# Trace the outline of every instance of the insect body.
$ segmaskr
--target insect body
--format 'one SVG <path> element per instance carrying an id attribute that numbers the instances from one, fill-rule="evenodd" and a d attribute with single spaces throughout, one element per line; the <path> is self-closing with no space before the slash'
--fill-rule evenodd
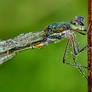
<path id="1" fill-rule="evenodd" d="M 65 38 L 69 39 L 70 43 L 71 41 L 71 46 L 74 54 L 77 54 L 77 51 L 79 53 L 80 52 L 77 41 L 76 40 L 75 32 L 78 32 L 83 35 L 86 35 L 86 31 L 87 31 L 84 26 L 84 18 L 82 17 L 77 17 L 69 23 L 65 23 L 63 22 L 55 24 L 52 24 L 48 26 L 45 30 L 45 39 L 47 43 L 54 42 L 58 40 L 62 40 L 60 39 Z"/>
<path id="2" fill-rule="evenodd" d="M 63 22 L 56 24 L 49 25 L 45 30 L 46 41 L 47 43 L 54 42 L 58 40 L 61 40 L 63 38 L 67 38 L 68 39 L 67 44 L 64 55 L 63 59 L 63 63 L 66 64 L 74 66 L 77 68 L 78 68 L 78 69 L 86 79 L 87 79 L 87 78 L 84 73 L 83 73 L 81 68 L 88 68 L 86 66 L 82 66 L 78 64 L 77 64 L 76 60 L 76 56 L 80 53 L 84 51 L 87 47 L 88 46 L 84 46 L 81 50 L 79 47 L 76 39 L 75 32 L 77 32 L 81 34 L 82 35 L 86 35 L 88 30 L 85 29 L 84 22 L 84 18 L 82 17 L 77 17 L 74 19 L 69 23 L 65 23 Z M 71 45 L 72 51 L 73 61 L 74 59 L 74 64 L 70 63 L 71 62 L 67 63 L 66 60 L 66 54 L 69 46 L 69 42 Z"/>
<path id="3" fill-rule="evenodd" d="M 68 39 L 65 51 L 63 58 L 63 60 L 62 60 L 64 64 L 72 65 L 73 66 L 77 68 L 78 68 L 78 69 L 82 74 L 85 78 L 87 78 L 84 73 L 83 74 L 82 68 L 86 68 L 88 67 L 77 64 L 76 59 L 76 55 L 77 55 L 82 52 L 88 47 L 86 46 L 81 49 L 79 47 L 76 39 L 75 32 L 77 32 L 81 34 L 82 35 L 86 35 L 89 28 L 91 24 L 89 25 L 88 30 L 86 30 L 84 24 L 84 18 L 80 16 L 79 17 L 75 17 L 72 21 L 68 23 L 64 22 L 57 23 L 49 25 L 44 31 L 37 32 L 33 33 L 31 32 L 24 34 L 22 34 L 12 39 L 7 40 L 5 41 L 1 41 L 0 44 L 0 63 L 2 63 L 10 59 L 16 55 L 16 53 L 18 53 L 20 51 L 31 48 L 40 48 L 51 43 L 54 43 L 62 39 L 62 38 L 66 38 Z M 71 63 L 67 63 L 66 60 L 66 54 L 69 46 L 69 42 L 71 44 L 72 52 L 73 59 L 74 63 L 73 64 Z"/>

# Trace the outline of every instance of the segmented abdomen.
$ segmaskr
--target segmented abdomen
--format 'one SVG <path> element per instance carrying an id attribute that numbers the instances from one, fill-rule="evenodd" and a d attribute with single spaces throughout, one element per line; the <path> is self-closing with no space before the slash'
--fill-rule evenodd
<path id="1" fill-rule="evenodd" d="M 5 41 L 1 41 L 0 44 L 0 53 L 6 52 L 10 50 L 15 49 L 16 51 L 16 49 L 24 47 L 29 46 L 33 43 L 39 41 L 43 40 L 44 32 L 45 31 L 39 31 L 41 32 L 36 32 L 34 33 L 30 32 L 25 34 L 21 34 L 18 36 L 12 39 L 7 40 Z"/>

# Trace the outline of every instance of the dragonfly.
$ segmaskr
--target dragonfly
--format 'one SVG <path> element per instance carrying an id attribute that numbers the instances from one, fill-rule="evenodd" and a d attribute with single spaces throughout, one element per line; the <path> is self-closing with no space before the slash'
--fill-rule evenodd
<path id="1" fill-rule="evenodd" d="M 46 27 L 43 31 L 33 32 L 32 32 L 21 34 L 16 37 L 15 38 L 2 41 L 0 41 L 0 64 L 1 64 L 13 58 L 14 57 L 20 52 L 24 50 L 28 49 L 43 48 L 41 47 L 46 46 L 52 43 L 55 43 L 61 40 L 63 39 L 61 38 L 67 38 L 67 42 L 63 58 L 62 57 L 62 62 L 65 64 L 76 67 L 80 72 L 83 76 L 84 77 L 87 79 L 87 77 L 82 70 L 82 68 L 84 68 L 88 69 L 88 67 L 87 66 L 79 65 L 76 60 L 76 58 L 78 54 L 83 52 L 86 48 L 87 50 L 87 46 L 84 46 L 81 50 L 79 47 L 76 37 L 75 32 L 77 32 L 82 35 L 87 35 L 89 29 L 92 23 L 90 23 L 87 29 L 86 29 L 84 24 L 85 20 L 83 16 L 77 16 L 69 22 L 61 22 L 52 24 Z M 66 55 L 69 48 L 69 43 L 71 46 L 72 55 L 73 61 L 75 63 L 67 62 L 66 61 Z"/>

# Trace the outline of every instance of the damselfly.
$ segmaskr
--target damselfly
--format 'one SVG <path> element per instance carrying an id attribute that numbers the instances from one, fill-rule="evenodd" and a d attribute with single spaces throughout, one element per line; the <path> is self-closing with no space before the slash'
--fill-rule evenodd
<path id="1" fill-rule="evenodd" d="M 18 36 L 12 39 L 7 40 L 5 41 L 1 41 L 0 44 L 0 64 L 1 64 L 9 60 L 10 59 L 11 59 L 18 54 L 18 52 L 22 51 L 23 50 L 33 48 L 31 49 L 36 48 L 40 48 L 46 45 L 53 43 L 55 43 L 63 38 L 67 38 L 68 39 L 64 55 L 62 60 L 64 64 L 67 64 L 75 67 L 78 68 L 78 69 L 86 79 L 87 79 L 86 75 L 83 72 L 81 68 L 88 68 L 87 66 L 83 66 L 78 64 L 76 60 L 76 56 L 80 53 L 84 51 L 87 47 L 88 46 L 84 46 L 81 50 L 79 47 L 76 39 L 75 32 L 77 32 L 82 35 L 86 35 L 89 29 L 91 25 L 91 22 L 90 24 L 87 30 L 86 28 L 85 30 L 84 22 L 84 18 L 81 16 L 77 17 L 76 17 L 70 22 L 65 22 L 55 23 L 48 26 L 45 30 L 33 33 L 31 32 L 25 34 L 21 34 Z M 67 63 L 66 60 L 66 54 L 69 47 L 69 42 L 71 45 L 72 51 L 72 55 L 74 63 L 73 64 L 71 63 Z"/>

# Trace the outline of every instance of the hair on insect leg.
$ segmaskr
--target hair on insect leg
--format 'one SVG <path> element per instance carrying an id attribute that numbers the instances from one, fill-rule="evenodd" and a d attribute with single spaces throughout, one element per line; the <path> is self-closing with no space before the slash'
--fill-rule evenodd
<path id="1" fill-rule="evenodd" d="M 83 77 L 87 79 L 87 77 L 83 71 L 82 68 L 85 68 L 87 66 L 80 67 L 80 65 L 78 63 L 77 65 L 76 58 L 74 51 L 73 51 L 75 47 L 74 48 L 74 43 L 73 46 L 71 42 L 72 51 L 73 55 L 72 53 L 74 63 L 76 68 L 79 70 Z"/>
<path id="2" fill-rule="evenodd" d="M 77 66 L 84 68 L 88 69 L 87 68 L 89 67 L 76 64 L 73 64 L 69 62 L 66 62 L 66 56 L 69 46 L 70 38 L 67 42 L 66 48 L 64 54 L 63 59 L 63 63 L 68 65 L 76 67 Z M 72 56 L 74 62 L 76 62 L 76 55 L 72 54 L 73 58 Z M 72 49 L 73 49 L 73 48 L 72 47 Z"/>
<path id="3" fill-rule="evenodd" d="M 87 77 L 82 70 L 82 68 L 84 68 L 88 69 L 88 67 L 86 66 L 84 66 L 77 64 L 76 60 L 76 56 L 74 52 L 74 45 L 71 39 L 71 43 L 72 52 L 72 56 L 74 63 L 73 64 L 69 62 L 66 62 L 66 54 L 69 47 L 70 38 L 67 42 L 66 48 L 65 51 L 63 58 L 63 63 L 77 68 L 83 76 L 84 77 L 87 79 Z M 84 50 L 84 49 L 83 48 L 83 50 Z M 81 51 L 82 51 L 82 50 L 81 49 Z"/>

